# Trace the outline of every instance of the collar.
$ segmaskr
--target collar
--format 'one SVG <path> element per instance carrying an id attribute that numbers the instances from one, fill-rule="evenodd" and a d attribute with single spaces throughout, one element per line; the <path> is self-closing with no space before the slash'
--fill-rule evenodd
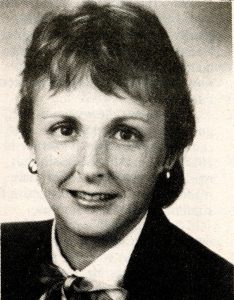
<path id="1" fill-rule="evenodd" d="M 52 229 L 51 246 L 52 244 L 52 258 L 53 264 L 57 265 L 61 271 L 65 276 L 73 275 L 84 277 L 93 283 L 95 289 L 107 288 L 112 289 L 118 287 L 122 281 L 127 268 L 128 263 L 131 255 L 138 240 L 146 220 L 147 213 L 138 224 L 132 229 L 128 235 L 123 238 L 120 242 L 107 251 L 99 257 L 93 262 L 81 271 L 72 269 L 69 264 L 66 260 L 61 253 L 60 249 L 55 237 L 55 221 L 54 221 Z"/>

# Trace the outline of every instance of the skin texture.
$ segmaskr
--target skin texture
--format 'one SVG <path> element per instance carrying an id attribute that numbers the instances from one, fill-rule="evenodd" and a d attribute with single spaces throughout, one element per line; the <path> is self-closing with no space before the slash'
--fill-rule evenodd
<path id="1" fill-rule="evenodd" d="M 88 78 L 87 78 L 75 86 L 55 94 L 49 90 L 49 84 L 48 80 L 42 80 L 35 90 L 33 133 L 33 142 L 31 147 L 37 162 L 39 182 L 48 202 L 55 214 L 58 239 L 67 257 L 73 266 L 82 268 L 125 236 L 144 216 L 150 203 L 157 174 L 164 169 L 166 153 L 165 144 L 165 113 L 163 107 L 158 104 L 142 103 L 123 94 L 124 99 L 110 95 L 106 95 L 96 88 Z M 90 194 L 103 193 L 115 195 L 114 199 L 102 200 L 85 200 L 76 193 L 82 191 Z M 89 258 L 86 257 L 86 262 L 78 266 L 75 262 L 75 253 L 81 257 L 87 255 L 86 248 L 89 248 Z M 70 190 L 74 191 L 75 196 L 71 194 Z"/>

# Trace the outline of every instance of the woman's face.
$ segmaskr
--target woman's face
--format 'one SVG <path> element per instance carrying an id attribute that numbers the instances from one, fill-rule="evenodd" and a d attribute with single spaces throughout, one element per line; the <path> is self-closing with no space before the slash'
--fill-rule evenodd
<path id="1" fill-rule="evenodd" d="M 147 211 L 152 195 L 157 174 L 162 171 L 165 158 L 165 126 L 164 109 L 158 104 L 143 104 L 125 95 L 125 100 L 101 92 L 89 80 L 85 80 L 75 87 L 53 94 L 49 89 L 49 84 L 46 80 L 37 87 L 35 95 L 33 133 L 33 148 L 38 167 L 38 174 L 40 183 L 45 196 L 54 212 L 57 221 L 71 231 L 79 235 L 93 237 L 106 237 L 125 233 L 131 229 L 143 216 Z"/>

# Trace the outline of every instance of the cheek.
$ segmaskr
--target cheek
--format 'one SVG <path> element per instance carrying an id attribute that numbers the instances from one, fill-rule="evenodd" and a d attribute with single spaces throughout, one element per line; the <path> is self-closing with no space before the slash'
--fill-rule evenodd
<path id="1" fill-rule="evenodd" d="M 148 144 L 149 147 L 145 147 L 141 149 L 137 149 L 134 151 L 112 151 L 110 163 L 109 162 L 110 169 L 116 177 L 120 180 L 122 185 L 123 185 L 132 191 L 136 191 L 144 193 L 150 192 L 155 183 L 157 175 L 161 172 L 162 166 L 164 159 L 164 147 L 156 148 Z"/>
<path id="2" fill-rule="evenodd" d="M 54 182 L 58 183 L 64 181 L 69 175 L 72 171 L 74 158 L 74 154 L 70 146 L 62 147 L 58 145 L 52 145 L 54 146 L 49 145 L 38 145 L 35 149 L 35 157 L 37 162 L 39 179 L 46 181 L 51 181 L 51 185 Z"/>

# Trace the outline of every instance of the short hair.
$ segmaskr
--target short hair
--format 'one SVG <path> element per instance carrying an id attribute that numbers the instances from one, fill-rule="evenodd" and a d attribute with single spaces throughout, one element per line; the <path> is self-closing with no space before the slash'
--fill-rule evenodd
<path id="1" fill-rule="evenodd" d="M 165 129 L 165 141 L 168 156 L 172 156 L 183 152 L 184 148 L 192 143 L 195 132 L 195 119 L 183 61 L 174 49 L 167 33 L 155 14 L 139 5 L 127 2 L 119 5 L 105 4 L 100 5 L 95 2 L 86 2 L 73 11 L 62 14 L 48 13 L 42 20 L 34 31 L 31 43 L 27 49 L 21 89 L 21 98 L 18 105 L 19 119 L 18 127 L 27 145 L 31 145 L 32 139 L 33 109 L 33 94 L 34 88 L 38 81 L 45 76 L 49 79 L 51 91 L 57 92 L 81 81 L 86 73 L 90 75 L 92 82 L 105 94 L 121 97 L 119 90 L 123 91 L 132 98 L 141 101 L 164 104 L 166 118 Z M 163 206 L 167 206 L 174 199 L 166 202 Z M 183 184 L 176 191 L 182 190 Z"/>

